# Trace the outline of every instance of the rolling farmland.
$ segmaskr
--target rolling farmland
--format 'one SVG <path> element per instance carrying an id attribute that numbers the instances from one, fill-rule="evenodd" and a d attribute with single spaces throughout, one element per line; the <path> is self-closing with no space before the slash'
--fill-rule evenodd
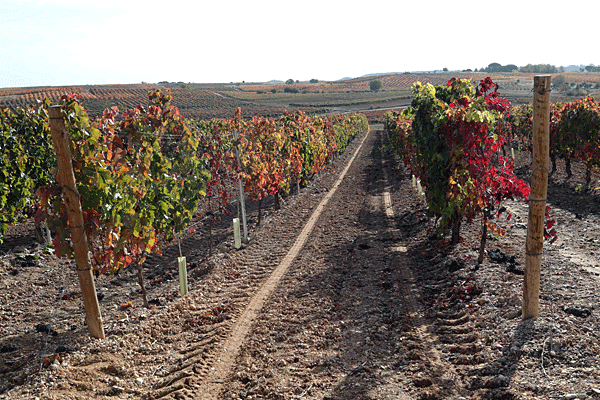
<path id="1" fill-rule="evenodd" d="M 146 103 L 147 93 L 153 88 L 170 88 L 173 93 L 173 105 L 179 108 L 184 116 L 195 119 L 230 118 L 239 106 L 245 116 L 253 115 L 267 117 L 278 116 L 287 111 L 301 110 L 313 114 L 336 113 L 350 111 L 367 111 L 400 108 L 410 104 L 411 99 L 410 88 L 417 81 L 437 85 L 443 84 L 456 75 L 479 80 L 490 74 L 500 86 L 500 91 L 515 104 L 529 101 L 533 74 L 517 73 L 510 74 L 458 73 L 440 73 L 404 73 L 364 77 L 334 81 L 300 82 L 288 85 L 283 82 L 257 83 L 234 83 L 212 84 L 173 82 L 107 85 L 80 85 L 56 87 L 0 88 L 0 106 L 14 109 L 33 104 L 38 100 L 47 98 L 54 102 L 66 93 L 79 93 L 91 116 L 100 116 L 104 109 L 116 106 L 121 110 L 129 109 Z M 584 91 L 593 94 L 600 82 L 600 74 L 594 73 L 560 73 L 561 88 L 552 94 L 557 97 L 576 96 Z M 376 79 L 382 81 L 382 90 L 370 91 L 370 82 Z"/>

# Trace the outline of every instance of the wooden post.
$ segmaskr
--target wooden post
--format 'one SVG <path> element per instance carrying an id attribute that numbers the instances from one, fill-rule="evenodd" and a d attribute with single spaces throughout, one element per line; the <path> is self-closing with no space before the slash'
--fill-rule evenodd
<path id="1" fill-rule="evenodd" d="M 526 243 L 526 261 L 523 292 L 523 299 L 522 318 L 526 319 L 538 316 L 539 306 L 540 280 L 540 272 L 543 247 L 545 215 L 549 169 L 549 137 L 550 115 L 550 85 L 551 79 L 550 75 L 539 75 L 534 77 L 533 126 L 532 181 L 529 208 L 528 227 Z"/>
<path id="2" fill-rule="evenodd" d="M 235 218 L 233 219 L 234 239 L 235 248 L 240 250 L 241 246 L 241 240 L 240 227 L 240 223 L 239 218 Z"/>
<path id="3" fill-rule="evenodd" d="M 75 255 L 76 267 L 86 312 L 86 321 L 91 336 L 100 339 L 105 338 L 97 296 L 89 258 L 87 242 L 84 229 L 84 222 L 79 195 L 77 191 L 74 173 L 72 167 L 72 158 L 69 143 L 68 133 L 63 118 L 60 106 L 50 106 L 49 111 L 51 132 L 58 163 L 58 175 L 59 181 L 62 186 L 62 192 L 67 210 L 68 218 Z"/>
<path id="4" fill-rule="evenodd" d="M 240 200 L 242 216 L 243 238 L 243 243 L 247 244 L 249 241 L 247 228 L 246 211 L 245 207 L 244 190 L 243 183 L 240 178 L 238 181 L 239 184 Z M 236 154 L 238 166 L 241 170 L 241 165 L 239 151 L 236 147 Z M 239 133 L 236 129 L 234 132 L 234 138 L 236 142 L 239 137 Z"/>

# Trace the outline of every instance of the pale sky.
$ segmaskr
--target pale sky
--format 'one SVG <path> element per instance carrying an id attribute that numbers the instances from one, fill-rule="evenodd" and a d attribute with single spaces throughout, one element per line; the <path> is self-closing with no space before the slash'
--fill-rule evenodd
<path id="1" fill-rule="evenodd" d="M 174 82 L 260 82 L 276 80 L 335 80 L 345 77 L 356 77 L 371 73 L 417 71 L 421 70 L 482 68 L 493 62 L 523 66 L 527 64 L 552 64 L 556 66 L 600 64 L 600 54 L 596 54 L 597 26 L 589 1 L 572 0 L 567 2 L 512 0 L 497 1 L 373 0 L 360 2 L 317 0 L 288 1 L 246 0 L 199 0 L 0 0 L 0 87 L 51 86 L 65 85 Z"/>

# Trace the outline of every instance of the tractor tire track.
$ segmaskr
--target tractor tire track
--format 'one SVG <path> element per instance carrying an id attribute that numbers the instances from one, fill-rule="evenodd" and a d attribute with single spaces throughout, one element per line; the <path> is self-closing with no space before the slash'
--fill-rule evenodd
<path id="1" fill-rule="evenodd" d="M 367 136 L 366 134 L 358 144 L 349 160 L 341 160 L 347 165 L 333 185 L 321 199 L 308 219 L 311 209 L 304 204 L 297 208 L 299 217 L 288 222 L 307 222 L 300 232 L 298 228 L 289 224 L 270 224 L 260 230 L 268 232 L 273 240 L 265 238 L 255 238 L 254 242 L 239 251 L 226 253 L 220 261 L 226 266 L 220 275 L 230 279 L 224 279 L 219 289 L 224 293 L 233 293 L 226 299 L 212 299 L 209 304 L 219 304 L 219 300 L 233 311 L 229 317 L 230 323 L 225 324 L 208 338 L 203 337 L 201 342 L 191 342 L 190 346 L 197 348 L 188 355 L 177 360 L 177 366 L 167 370 L 161 380 L 155 383 L 147 398 L 160 399 L 170 395 L 178 398 L 217 399 L 223 379 L 231 368 L 233 362 L 265 300 L 274 289 L 301 249 L 320 215 L 340 184 Z M 259 251 L 262 243 L 270 252 L 266 253 Z M 315 203 L 314 198 L 309 197 L 309 203 Z"/>
<path id="2" fill-rule="evenodd" d="M 247 336 L 250 331 L 251 327 L 268 298 L 277 286 L 279 282 L 301 250 L 306 242 L 321 214 L 341 183 L 368 135 L 367 133 L 362 139 L 358 147 L 337 180 L 316 208 L 295 242 L 281 262 L 270 275 L 266 282 L 254 296 L 232 329 L 232 333 L 224 344 L 216 364 L 211 369 L 210 376 L 205 381 L 204 387 L 194 393 L 196 398 L 209 400 L 217 398 L 221 391 L 222 377 L 228 376 L 239 351 Z"/>
<path id="3" fill-rule="evenodd" d="M 406 301 L 411 292 L 398 290 L 398 286 L 407 286 L 400 274 L 395 255 L 389 249 L 397 247 L 393 232 L 387 228 L 390 217 L 383 208 L 383 178 L 381 159 L 381 133 L 372 132 L 344 182 L 323 214 L 296 261 L 294 269 L 288 271 L 255 320 L 252 332 L 237 361 L 232 374 L 227 377 L 220 399 L 258 397 L 292 399 L 304 397 L 326 399 L 411 399 L 410 392 L 398 381 L 403 374 L 398 363 L 412 350 L 423 345 L 416 329 L 418 322 L 408 315 L 419 313 L 419 307 Z M 421 359 L 422 350 L 412 351 Z"/>

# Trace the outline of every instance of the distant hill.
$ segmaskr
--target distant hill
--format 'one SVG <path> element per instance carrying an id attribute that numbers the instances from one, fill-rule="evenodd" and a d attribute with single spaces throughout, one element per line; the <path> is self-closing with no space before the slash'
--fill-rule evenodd
<path id="1" fill-rule="evenodd" d="M 415 74 L 440 73 L 451 73 L 462 72 L 459 70 L 444 71 L 440 70 L 430 70 L 426 71 L 394 72 L 376 73 L 372 73 L 361 76 L 357 78 L 363 78 L 379 76 L 385 75 L 406 74 L 406 73 Z M 585 67 L 590 65 L 595 66 L 594 64 L 588 64 L 584 65 L 583 64 L 579 65 L 571 65 L 564 67 L 564 72 L 576 72 L 585 71 Z M 340 79 L 340 81 L 343 80 L 356 79 L 354 78 L 345 77 Z"/>
<path id="2" fill-rule="evenodd" d="M 377 77 L 390 75 L 411 74 L 418 74 L 439 73 L 437 74 L 444 73 L 454 73 L 461 72 L 457 70 L 455 71 L 431 70 L 430 70 L 428 71 L 415 71 L 395 72 L 373 73 L 363 75 L 359 77 L 355 78 L 345 77 L 338 80 L 343 80 L 358 79 L 362 78 Z"/>
<path id="3" fill-rule="evenodd" d="M 391 75 L 400 74 L 400 72 L 388 72 L 384 73 L 375 73 L 367 74 L 360 77 L 363 77 L 379 76 L 384 75 Z"/>

